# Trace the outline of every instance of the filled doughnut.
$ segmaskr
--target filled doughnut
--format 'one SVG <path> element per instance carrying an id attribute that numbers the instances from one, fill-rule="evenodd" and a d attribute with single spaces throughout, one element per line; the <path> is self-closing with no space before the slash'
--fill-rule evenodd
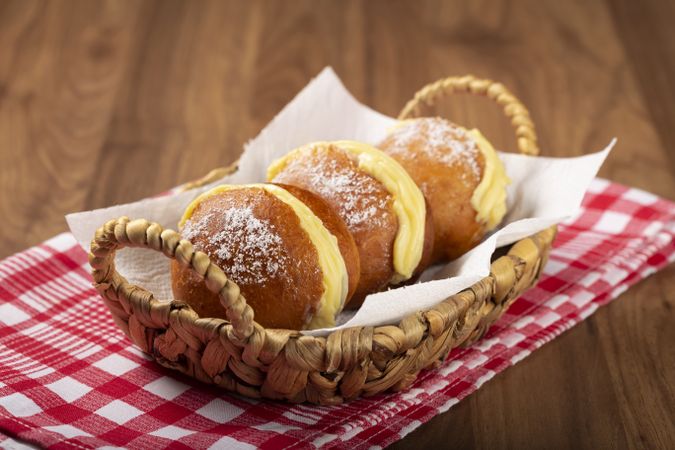
<path id="1" fill-rule="evenodd" d="M 401 164 L 421 189 L 431 208 L 435 236 L 433 256 L 434 261 L 455 259 L 479 243 L 486 233 L 495 228 L 502 220 L 506 212 L 506 186 L 510 183 L 503 165 L 489 141 L 477 130 L 467 130 L 441 118 L 419 118 L 400 122 L 378 146 L 382 150 Z"/>
<path id="2" fill-rule="evenodd" d="M 268 181 L 296 186 L 311 192 L 322 198 L 343 220 L 354 238 L 360 259 L 360 278 L 350 306 L 358 306 L 367 294 L 379 291 L 390 285 L 409 281 L 429 264 L 432 252 L 433 232 L 431 216 L 422 193 L 413 180 L 395 160 L 372 146 L 354 141 L 314 142 L 292 151 L 272 164 L 268 170 Z"/>
<path id="3" fill-rule="evenodd" d="M 336 316 L 349 300 L 357 285 L 359 276 L 359 256 L 354 241 L 342 219 L 318 197 L 297 187 L 268 184 L 220 185 L 198 196 L 186 209 L 179 225 L 181 236 L 193 243 L 195 249 L 206 253 L 237 285 L 253 310 L 258 323 L 269 328 L 308 329 L 334 326 Z M 208 290 L 197 274 L 173 261 L 171 269 L 172 289 L 176 299 L 186 302 L 202 317 L 225 318 L 225 311 L 217 296 Z"/>

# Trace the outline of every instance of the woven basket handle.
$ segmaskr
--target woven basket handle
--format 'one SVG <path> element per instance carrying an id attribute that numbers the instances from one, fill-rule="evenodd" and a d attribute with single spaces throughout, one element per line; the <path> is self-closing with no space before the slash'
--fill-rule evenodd
<path id="1" fill-rule="evenodd" d="M 132 221 L 127 216 L 109 221 L 98 229 L 92 242 L 89 259 L 96 288 L 105 296 L 113 294 L 114 298 L 124 297 L 129 304 L 141 308 L 146 307 L 154 297 L 152 293 L 143 288 L 130 283 L 116 271 L 114 260 L 116 251 L 126 247 L 145 248 L 158 251 L 191 269 L 203 278 L 207 288 L 218 295 L 233 329 L 234 335 L 241 340 L 247 339 L 254 332 L 254 312 L 241 294 L 238 286 L 226 276 L 222 270 L 212 262 L 206 254 L 200 251 L 195 251 L 191 243 L 172 230 L 163 228 L 158 224 L 142 219 Z"/>
<path id="2" fill-rule="evenodd" d="M 500 83 L 487 79 L 480 79 L 470 75 L 459 77 L 448 77 L 429 84 L 417 91 L 413 98 L 405 105 L 398 118 L 402 120 L 420 116 L 421 104 L 433 105 L 434 101 L 444 96 L 454 93 L 467 93 L 485 96 L 493 100 L 504 108 L 505 115 L 511 119 L 511 123 L 514 127 L 517 140 L 517 146 L 520 153 L 531 155 L 539 155 L 539 149 L 535 129 L 528 110 L 509 90 Z"/>

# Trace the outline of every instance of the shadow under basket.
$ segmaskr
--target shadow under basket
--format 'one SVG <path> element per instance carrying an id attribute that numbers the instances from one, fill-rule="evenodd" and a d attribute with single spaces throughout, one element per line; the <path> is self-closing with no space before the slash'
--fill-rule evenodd
<path id="1" fill-rule="evenodd" d="M 163 366 L 174 369 L 202 381 L 245 396 L 322 404 L 335 404 L 362 396 L 371 396 L 388 390 L 398 391 L 409 387 L 422 369 L 436 368 L 454 347 L 470 344 L 479 339 L 515 299 L 536 282 L 546 262 L 556 231 L 555 226 L 519 241 L 492 262 L 490 275 L 467 289 L 446 299 L 430 309 L 408 315 L 395 325 L 354 327 L 334 332 L 326 337 L 303 336 L 296 330 L 267 329 L 256 323 L 252 309 L 241 295 L 238 287 L 203 253 L 195 250 L 190 242 L 180 237 L 178 233 L 142 219 L 134 220 L 123 217 L 108 222 L 98 230 L 91 244 L 89 259 L 95 286 L 109 308 L 116 323 L 133 342 Z M 151 292 L 131 284 L 116 271 L 114 261 L 116 250 L 127 247 L 141 247 L 161 252 L 202 276 L 208 289 L 218 294 L 229 319 L 200 318 L 185 302 L 156 300 Z M 442 79 L 421 89 L 400 113 L 400 119 L 419 116 L 421 104 L 431 105 L 438 98 L 450 93 L 461 92 L 487 96 L 503 107 L 516 131 L 518 151 L 535 156 L 538 150 L 534 128 L 527 109 L 501 84 L 468 76 Z M 215 170 L 203 178 L 183 187 L 189 189 L 204 185 L 236 170 L 236 165 Z"/>

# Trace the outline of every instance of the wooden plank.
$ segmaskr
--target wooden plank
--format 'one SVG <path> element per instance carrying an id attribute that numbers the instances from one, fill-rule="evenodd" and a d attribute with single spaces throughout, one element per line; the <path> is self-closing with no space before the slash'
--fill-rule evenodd
<path id="1" fill-rule="evenodd" d="M 114 203 L 131 201 L 151 195 L 203 174 L 212 168 L 235 159 L 250 132 L 246 126 L 248 93 L 247 80 L 252 78 L 252 61 L 255 57 L 256 13 L 241 2 L 218 2 L 194 3 L 168 1 L 151 3 L 142 25 L 143 35 L 136 43 L 122 89 L 119 96 L 97 168 L 97 174 L 88 202 L 90 207 L 99 207 Z"/>
<path id="2" fill-rule="evenodd" d="M 72 2 L 67 9 L 53 2 L 13 1 L 3 3 L 0 15 L 0 126 L 0 193 L 0 214 L 4 219 L 5 232 L 0 243 L 0 258 L 66 230 L 63 214 L 84 208 L 88 187 L 95 175 L 94 168 L 112 116 L 112 108 L 124 69 L 138 9 L 134 4 L 107 3 L 99 5 L 88 1 Z"/>
<path id="3" fill-rule="evenodd" d="M 626 0 L 607 0 L 618 31 L 617 35 L 624 47 L 629 65 L 637 80 L 639 89 L 644 98 L 649 114 L 669 158 L 671 174 L 675 169 L 675 129 L 672 122 L 675 117 L 675 50 L 675 30 L 672 25 L 672 21 L 675 16 L 675 2 L 653 0 L 637 2 Z M 675 198 L 675 192 L 669 192 L 670 198 Z"/>

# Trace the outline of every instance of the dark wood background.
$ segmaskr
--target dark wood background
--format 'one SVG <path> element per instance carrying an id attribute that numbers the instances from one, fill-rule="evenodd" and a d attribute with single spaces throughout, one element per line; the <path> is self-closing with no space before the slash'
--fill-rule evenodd
<path id="1" fill-rule="evenodd" d="M 139 199 L 197 177 L 236 158 L 244 142 L 258 132 L 323 66 L 331 65 L 358 99 L 385 113 L 395 115 L 409 97 L 425 83 L 444 76 L 469 73 L 501 80 L 530 106 L 545 154 L 570 156 L 599 150 L 615 135 L 620 141 L 600 175 L 674 199 L 675 193 L 675 3 L 655 0 L 559 1 L 280 1 L 258 2 L 234 1 L 0 1 L 0 215 L 3 221 L 0 258 L 66 230 L 63 214 Z M 673 448 L 675 444 L 675 267 L 670 267 L 627 291 L 620 299 L 483 386 L 479 391 L 393 446 L 399 448 L 455 447 Z M 478 125 L 500 148 L 513 149 L 511 129 L 497 109 L 483 101 L 459 97 L 439 111 L 466 125 Z"/>

